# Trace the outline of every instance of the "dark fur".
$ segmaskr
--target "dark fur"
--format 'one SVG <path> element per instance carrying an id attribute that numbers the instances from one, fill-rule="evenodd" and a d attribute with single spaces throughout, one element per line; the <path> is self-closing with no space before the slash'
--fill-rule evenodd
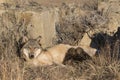
<path id="1" fill-rule="evenodd" d="M 85 60 L 92 59 L 81 47 L 77 47 L 79 48 L 74 49 L 76 48 L 70 48 L 66 54 L 65 58 L 64 59 L 63 64 L 66 64 L 70 62 L 79 62 L 80 61 L 81 62 Z"/>

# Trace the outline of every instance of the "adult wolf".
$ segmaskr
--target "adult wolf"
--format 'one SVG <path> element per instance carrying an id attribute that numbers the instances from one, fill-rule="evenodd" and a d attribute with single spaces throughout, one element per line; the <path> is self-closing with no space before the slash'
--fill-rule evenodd
<path id="1" fill-rule="evenodd" d="M 49 48 L 45 49 L 43 49 L 40 43 L 41 37 L 40 37 L 36 39 L 24 39 L 25 41 L 25 43 L 21 50 L 21 54 L 24 59 L 28 62 L 36 66 L 40 66 L 51 65 L 55 63 L 57 64 L 61 64 L 65 61 L 64 60 L 66 61 L 68 59 L 65 59 L 68 54 L 69 50 L 73 48 L 74 49 L 78 49 L 79 47 L 79 52 L 76 50 L 74 51 L 77 51 L 77 56 L 78 54 L 78 52 L 81 57 L 80 58 L 85 56 L 81 56 L 82 53 L 85 52 L 83 48 L 82 50 L 82 46 L 73 46 L 66 44 L 59 44 Z M 97 50 L 89 47 L 87 47 L 88 50 L 88 48 L 92 50 L 94 54 L 95 54 L 96 51 Z M 89 57 L 95 56 L 94 55 L 90 55 L 86 53 L 83 54 L 85 54 Z M 70 53 L 72 56 L 73 54 Z"/>

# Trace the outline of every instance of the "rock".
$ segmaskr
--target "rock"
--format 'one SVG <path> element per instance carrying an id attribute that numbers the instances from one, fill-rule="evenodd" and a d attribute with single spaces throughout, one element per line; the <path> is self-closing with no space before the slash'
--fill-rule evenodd
<path id="1" fill-rule="evenodd" d="M 91 40 L 87 33 L 85 33 L 83 37 L 79 43 L 79 45 L 81 45 L 90 46 L 91 42 Z"/>
<path id="2" fill-rule="evenodd" d="M 55 9 L 51 10 L 45 11 L 43 11 L 40 13 L 41 12 L 27 11 L 19 13 L 20 17 L 19 15 L 19 20 L 24 20 L 25 25 L 27 28 L 28 34 L 29 32 L 29 37 L 33 38 L 37 38 L 38 36 L 42 36 L 42 40 L 41 42 L 44 48 L 45 47 L 52 46 L 52 41 L 56 34 L 55 28 L 55 24 L 58 20 L 58 15 Z"/>
<path id="3" fill-rule="evenodd" d="M 2 18 L 4 26 L 8 27 L 7 28 L 8 30 L 15 29 L 15 25 L 17 29 L 18 27 L 18 33 L 22 32 L 21 33 L 21 35 L 28 35 L 28 37 L 33 38 L 37 38 L 38 36 L 42 36 L 42 38 L 41 42 L 43 46 L 44 47 L 48 47 L 53 45 L 53 43 L 52 42 L 56 35 L 55 26 L 56 22 L 59 20 L 58 17 L 57 9 L 53 8 L 55 9 L 43 10 L 42 12 L 32 11 L 16 10 L 14 10 L 16 11 L 7 9 L 5 10 L 0 10 L 0 15 L 4 18 Z M 5 27 L 2 29 L 1 27 L 1 31 L 0 32 L 1 32 L 6 29 Z M 7 24 L 6 22 L 7 20 Z M 26 31 L 28 32 L 25 32 Z"/>
<path id="4" fill-rule="evenodd" d="M 93 57 L 95 54 L 97 50 L 97 49 L 90 47 L 91 43 L 91 39 L 86 32 L 83 37 L 79 43 L 78 42 L 78 46 L 79 46 L 87 53 L 88 53 L 89 56 Z"/>
<path id="5" fill-rule="evenodd" d="M 89 56 L 94 57 L 96 53 L 97 49 L 93 48 L 92 48 L 89 46 L 83 45 L 79 45 Z"/>

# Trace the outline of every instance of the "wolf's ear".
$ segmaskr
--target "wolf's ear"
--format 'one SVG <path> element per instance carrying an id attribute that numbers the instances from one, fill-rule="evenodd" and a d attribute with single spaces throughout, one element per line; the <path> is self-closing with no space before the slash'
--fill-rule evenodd
<path id="1" fill-rule="evenodd" d="M 22 39 L 22 43 L 25 43 L 29 40 L 27 36 L 23 36 Z"/>
<path id="2" fill-rule="evenodd" d="M 38 43 L 39 41 L 39 44 L 42 38 L 41 36 L 38 36 L 36 40 L 37 40 Z"/>

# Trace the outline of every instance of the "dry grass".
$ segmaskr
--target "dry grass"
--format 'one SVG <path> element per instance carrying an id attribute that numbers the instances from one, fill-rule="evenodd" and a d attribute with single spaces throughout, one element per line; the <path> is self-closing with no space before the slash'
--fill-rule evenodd
<path id="1" fill-rule="evenodd" d="M 98 56 L 94 59 L 90 61 L 88 61 L 80 62 L 79 64 L 73 63 L 71 66 L 70 64 L 65 66 L 65 67 L 60 66 L 56 65 L 49 66 L 45 67 L 30 67 L 25 65 L 22 61 L 16 54 L 16 46 L 14 42 L 9 42 L 11 43 L 9 46 L 7 42 L 6 45 L 1 44 L 0 52 L 1 50 L 0 55 L 1 55 L 0 62 L 1 67 L 0 68 L 0 79 L 3 80 L 102 80 L 119 80 L 120 68 L 120 63 L 117 57 L 110 57 L 112 56 L 107 54 L 112 51 L 110 49 L 106 47 L 107 48 L 100 53 L 103 55 Z M 14 39 L 10 38 L 9 39 L 10 41 L 14 41 Z M 115 50 L 117 50 L 116 47 Z M 12 45 L 13 43 L 13 47 Z M 117 48 L 119 48 L 118 46 Z M 116 54 L 115 52 L 114 54 Z"/>
<path id="2" fill-rule="evenodd" d="M 103 50 L 101 54 L 103 55 L 98 56 L 92 60 L 88 61 L 81 62 L 77 64 L 73 62 L 72 64 L 69 64 L 64 67 L 56 65 L 49 66 L 43 67 L 30 67 L 25 65 L 14 53 L 13 51 L 12 53 L 13 47 L 9 46 L 9 51 L 7 48 L 4 53 L 3 51 L 4 56 L 1 56 L 0 63 L 1 67 L 0 68 L 0 79 L 3 80 L 119 80 L 120 78 L 119 76 L 120 72 L 120 62 L 117 57 L 112 57 L 109 55 L 107 55 L 110 51 L 108 48 L 107 51 Z"/>
<path id="3" fill-rule="evenodd" d="M 9 13 L 5 13 L 1 16 L 0 17 L 0 30 L 1 28 L 0 35 L 0 80 L 120 80 L 120 76 L 119 78 L 120 72 L 120 62 L 118 58 L 119 58 L 119 40 L 111 43 L 105 44 L 103 48 L 101 48 L 101 50 L 100 55 L 97 56 L 91 60 L 86 61 L 82 62 L 69 64 L 64 67 L 63 66 L 55 65 L 43 67 L 32 67 L 28 66 L 19 58 L 19 54 L 18 54 L 21 47 L 21 39 L 24 35 L 28 35 L 29 33 L 26 29 L 27 24 L 25 24 L 23 20 L 19 21 L 15 16 L 14 11 L 10 10 L 12 11 Z M 59 8 L 67 10 L 69 13 L 64 16 L 64 18 L 62 14 L 62 22 L 59 23 L 62 28 L 60 27 L 58 31 L 59 31 L 58 37 L 62 38 L 63 41 L 60 42 L 63 43 L 67 42 L 72 44 L 75 45 L 71 42 L 74 42 L 82 38 L 82 36 L 86 31 L 88 28 L 93 29 L 98 26 L 100 27 L 106 24 L 101 21 L 106 20 L 106 17 L 97 13 L 97 3 L 95 2 L 93 2 L 94 5 L 90 6 L 90 5 L 86 3 L 87 6 L 82 7 L 82 9 L 88 10 L 89 14 L 82 17 L 78 15 L 79 16 L 73 16 L 77 14 L 75 13 L 70 13 L 72 12 L 70 11 L 74 11 L 76 7 L 75 4 L 71 9 L 69 6 L 65 5 Z M 69 25 L 69 28 L 65 29 L 61 29 L 63 28 L 67 28 L 65 27 Z M 71 33 L 71 35 L 70 36 L 66 35 L 68 34 L 67 32 Z M 75 39 L 74 40 L 72 36 L 74 36 Z M 102 23 L 103 23 L 103 25 L 99 25 Z M 75 31 L 71 31 L 73 30 L 73 27 Z M 76 6 L 79 7 L 81 8 L 81 6 Z M 94 21 L 97 20 L 97 22 Z M 83 24 L 82 25 L 82 26 L 79 25 Z M 91 3 L 92 5 L 92 2 L 90 2 Z M 94 1 L 96 0 L 92 0 Z M 7 24 L 6 22 L 7 20 Z"/>

